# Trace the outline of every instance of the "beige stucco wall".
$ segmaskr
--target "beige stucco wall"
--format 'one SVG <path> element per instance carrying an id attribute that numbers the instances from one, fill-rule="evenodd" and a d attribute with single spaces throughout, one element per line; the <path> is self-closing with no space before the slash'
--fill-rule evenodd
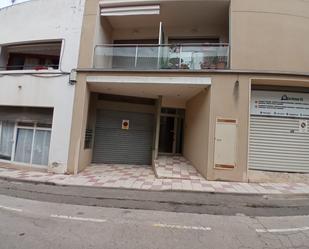
<path id="1" fill-rule="evenodd" d="M 231 69 L 274 71 L 309 72 L 309 2 L 301 0 L 231 0 L 230 19 Z"/>
<path id="2" fill-rule="evenodd" d="M 108 18 L 100 16 L 99 0 L 87 0 L 85 4 L 85 10 L 84 14 L 80 50 L 79 63 L 78 68 L 92 68 L 94 60 L 97 67 L 109 67 L 110 61 L 105 59 L 104 61 L 100 56 L 96 57 L 95 58 L 94 51 L 96 45 L 108 44 L 112 44 L 114 40 L 155 39 L 155 40 L 159 39 L 159 32 L 160 18 L 156 24 L 157 25 L 141 28 L 136 28 L 133 26 L 129 28 L 124 25 L 124 28 L 120 27 L 113 28 Z M 173 13 L 171 13 L 171 24 L 165 28 L 165 37 L 176 38 L 180 37 L 184 38 L 213 37 L 220 38 L 220 42 L 228 42 L 229 37 L 227 25 L 217 22 L 213 22 L 211 25 L 206 23 L 198 23 L 190 27 L 183 27 L 173 23 Z M 120 16 L 119 19 L 125 24 L 131 20 L 130 17 Z M 145 16 L 143 20 L 146 24 L 149 17 Z M 148 1 L 143 1 L 138 4 L 147 4 Z M 133 1 L 127 1 L 128 4 Z M 159 3 L 161 1 L 154 1 Z"/>
<path id="3" fill-rule="evenodd" d="M 200 172 L 210 180 L 247 181 L 247 170 L 250 105 L 251 78 L 255 84 L 295 85 L 298 77 L 293 78 L 283 75 L 264 75 L 225 73 L 199 73 L 185 75 L 188 77 L 205 76 L 213 78 L 211 87 L 192 98 L 186 104 L 186 111 L 184 147 L 184 156 L 191 161 Z M 231 0 L 231 65 L 232 69 L 275 71 L 309 72 L 309 51 L 307 47 L 309 43 L 309 2 L 298 0 Z M 79 73 L 76 89 L 70 148 L 70 172 L 74 172 L 74 169 L 82 169 L 90 163 L 92 154 L 91 150 L 84 150 L 83 147 L 89 100 L 89 91 L 86 81 L 86 73 Z M 223 170 L 214 169 L 214 151 L 216 118 L 238 119 L 237 146 L 237 160 L 235 169 Z M 92 67 L 94 44 L 102 37 L 98 28 L 98 0 L 87 1 L 82 34 L 79 68 L 88 68 Z M 175 101 L 167 100 L 163 98 L 163 104 L 167 106 L 180 105 Z M 158 73 L 155 75 L 184 76 L 178 72 L 170 73 L 166 72 Z M 125 75 L 145 75 L 141 73 L 127 73 Z M 104 75 L 108 73 L 101 72 L 91 74 Z M 308 87 L 307 83 L 301 82 L 300 85 Z M 118 71 L 112 75 L 119 75 Z"/>
<path id="4" fill-rule="evenodd" d="M 72 124 L 70 138 L 69 156 L 68 167 L 68 173 L 76 173 L 82 170 L 90 164 L 92 154 L 92 150 L 84 148 L 85 132 L 87 124 L 88 113 L 89 109 L 90 92 L 86 83 L 86 74 L 79 73 L 77 78 L 77 82 L 75 91 L 74 106 L 73 111 Z"/>
<path id="5" fill-rule="evenodd" d="M 281 86 L 294 87 L 309 87 L 309 77 L 279 75 L 269 75 L 265 74 L 261 75 L 253 74 L 216 74 L 212 76 L 212 84 L 210 90 L 210 98 L 209 131 L 208 147 L 207 170 L 207 180 L 214 180 L 237 181 L 248 181 L 248 157 L 249 137 L 251 85 L 276 86 L 278 90 Z M 237 119 L 238 123 L 237 132 L 237 147 L 236 168 L 227 170 L 217 169 L 214 168 L 215 131 L 217 118 Z M 236 83 L 237 80 L 239 84 Z"/>
<path id="6" fill-rule="evenodd" d="M 231 74 L 209 74 L 205 73 L 200 75 L 204 75 L 212 78 L 212 85 L 187 101 L 186 106 L 186 112 L 184 142 L 184 155 L 198 170 L 203 175 L 209 180 L 247 181 L 248 140 L 249 134 L 250 101 L 251 83 L 257 85 L 292 86 L 309 87 L 309 77 L 302 77 L 278 75 Z M 83 148 L 86 123 L 89 107 L 89 89 L 86 83 L 86 76 L 100 73 L 92 73 L 79 73 L 78 81 L 76 91 L 70 151 L 71 160 L 70 167 L 70 172 L 74 173 L 74 167 L 80 171 L 91 163 L 92 151 Z M 215 133 L 216 119 L 218 118 L 237 119 L 238 123 L 237 144 L 237 155 L 236 168 L 227 170 L 214 169 L 214 155 Z"/>
<path id="7" fill-rule="evenodd" d="M 309 72 L 309 2 L 301 0 L 231 0 L 230 13 L 230 35 L 222 27 L 218 27 L 214 30 L 200 30 L 199 35 L 212 34 L 220 34 L 221 41 L 228 41 L 228 34 L 230 39 L 231 51 L 231 69 L 248 70 L 270 71 Z M 111 43 L 113 39 L 135 39 L 156 38 L 158 33 L 158 28 L 149 29 L 145 30 L 141 29 L 138 33 L 132 33 L 135 29 L 113 29 L 106 18 L 102 19 L 99 14 L 99 0 L 88 0 L 86 2 L 82 35 L 79 67 L 88 68 L 92 67 L 93 57 L 93 49 L 96 44 Z M 191 30 L 173 28 L 166 33 L 171 36 L 190 35 Z"/>
<path id="8" fill-rule="evenodd" d="M 100 24 L 99 13 L 100 9 L 99 8 L 99 0 L 88 0 L 85 4 L 85 9 L 84 13 L 82 31 L 81 35 L 80 50 L 78 68 L 91 68 L 93 63 L 94 48 L 97 40 L 100 41 L 99 37 L 101 36 L 99 29 Z"/>
<path id="9" fill-rule="evenodd" d="M 186 101 L 182 99 L 179 99 L 175 97 L 167 97 L 163 96 L 162 99 L 162 107 L 166 107 L 175 108 L 185 109 L 186 107 Z"/>
<path id="10" fill-rule="evenodd" d="M 70 141 L 69 153 L 68 168 L 68 173 L 76 173 L 82 170 L 90 164 L 92 156 L 92 149 L 84 149 L 85 130 L 87 125 L 87 121 L 90 101 L 90 93 L 86 81 L 87 74 L 81 73 L 77 73 L 77 82 L 75 90 L 75 94 Z M 85 2 L 85 6 L 82 29 L 81 36 L 78 68 L 91 68 L 93 63 L 93 59 L 94 45 L 100 40 L 101 34 L 98 29 L 100 21 L 99 16 L 99 0 L 89 0 Z"/>
<path id="11" fill-rule="evenodd" d="M 206 89 L 200 93 L 187 102 L 186 109 L 185 121 L 184 140 L 184 155 L 205 178 L 207 174 L 208 145 L 209 133 L 208 135 L 209 129 L 208 125 L 209 123 L 210 91 L 210 89 Z"/>
<path id="12" fill-rule="evenodd" d="M 212 85 L 210 89 L 210 104 L 209 127 L 208 152 L 207 175 L 207 179 L 212 180 L 247 181 L 247 168 L 248 146 L 249 115 L 250 85 L 249 76 L 241 76 L 234 74 L 221 75 L 217 74 L 212 76 Z M 236 147 L 237 145 L 236 168 L 232 169 L 214 169 L 214 157 L 216 118 L 236 119 L 238 121 Z M 236 83 L 238 80 L 239 84 Z"/>

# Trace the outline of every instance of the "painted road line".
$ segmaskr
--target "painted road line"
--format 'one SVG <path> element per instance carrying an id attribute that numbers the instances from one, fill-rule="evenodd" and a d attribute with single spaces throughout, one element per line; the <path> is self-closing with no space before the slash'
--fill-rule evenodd
<path id="1" fill-rule="evenodd" d="M 59 215 L 54 214 L 50 215 L 50 217 L 55 218 L 71 220 L 79 221 L 92 222 L 103 223 L 107 221 L 104 219 L 87 218 L 79 217 L 69 216 L 63 215 Z"/>
<path id="2" fill-rule="evenodd" d="M 153 224 L 154 227 L 163 228 L 181 229 L 186 230 L 195 230 L 210 231 L 211 229 L 210 227 L 194 226 L 175 225 L 166 224 L 156 223 L 158 224 Z"/>
<path id="3" fill-rule="evenodd" d="M 0 204 L 0 209 L 11 211 L 18 212 L 22 212 L 23 210 L 22 209 L 14 208 L 5 206 L 1 206 Z"/>
<path id="4" fill-rule="evenodd" d="M 309 230 L 309 227 L 301 227 L 297 228 L 293 228 L 279 229 L 256 229 L 256 232 L 261 233 L 268 233 L 266 232 L 273 233 L 279 233 L 290 232 L 305 231 Z"/>

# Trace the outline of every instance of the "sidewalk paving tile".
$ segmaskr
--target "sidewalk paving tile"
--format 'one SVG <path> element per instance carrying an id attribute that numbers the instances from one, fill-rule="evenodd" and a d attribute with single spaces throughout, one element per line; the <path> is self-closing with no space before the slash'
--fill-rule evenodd
<path id="1" fill-rule="evenodd" d="M 152 190 L 200 191 L 209 192 L 235 193 L 256 194 L 309 194 L 309 184 L 301 183 L 244 183 L 230 182 L 208 181 L 206 180 L 196 172 L 191 175 L 188 172 L 192 170 L 186 163 L 188 162 L 183 158 L 179 157 L 167 162 L 169 166 L 173 167 L 174 161 L 188 170 L 184 172 L 182 168 L 177 174 L 170 178 L 163 177 L 158 179 L 150 166 L 105 164 L 101 165 L 95 165 L 87 167 L 84 171 L 76 175 L 59 175 L 40 171 L 12 168 L 4 167 L 0 168 L 0 177 L 3 177 L 22 180 L 28 180 L 36 182 L 46 182 L 65 185 L 74 185 L 100 187 L 137 189 Z"/>

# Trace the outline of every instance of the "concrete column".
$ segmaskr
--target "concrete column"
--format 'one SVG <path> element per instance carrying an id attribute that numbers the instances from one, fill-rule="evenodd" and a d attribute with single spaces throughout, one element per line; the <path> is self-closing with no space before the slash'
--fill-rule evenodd
<path id="1" fill-rule="evenodd" d="M 100 27 L 97 25 L 101 25 L 97 22 L 100 20 L 100 15 L 99 0 L 88 0 L 85 4 L 85 9 L 84 13 L 82 31 L 81 35 L 80 50 L 78 66 L 80 68 L 92 68 L 93 60 L 94 47 L 96 39 L 97 31 Z"/>
<path id="2" fill-rule="evenodd" d="M 78 74 L 77 78 L 77 82 L 75 91 L 75 95 L 73 112 L 71 132 L 70 139 L 69 156 L 68 165 L 68 172 L 72 174 L 76 174 L 80 169 L 86 167 L 85 163 L 87 163 L 85 159 L 84 143 L 86 126 L 87 124 L 88 109 L 89 103 L 90 93 L 87 86 L 86 78 L 86 74 Z"/>
<path id="3" fill-rule="evenodd" d="M 159 143 L 160 127 L 160 118 L 162 102 L 162 96 L 159 96 L 156 102 L 156 112 L 155 127 L 154 148 L 153 155 L 153 159 L 152 161 L 156 160 L 158 156 L 159 147 Z"/>

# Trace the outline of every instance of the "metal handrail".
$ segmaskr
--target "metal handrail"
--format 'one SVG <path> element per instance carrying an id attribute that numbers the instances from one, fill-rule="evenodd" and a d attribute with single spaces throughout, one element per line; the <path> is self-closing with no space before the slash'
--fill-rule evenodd
<path id="1" fill-rule="evenodd" d="M 137 47 L 135 46 L 144 47 L 155 47 L 172 46 L 207 46 L 220 47 L 220 46 L 224 47 L 228 47 L 229 45 L 229 43 L 175 43 L 173 44 L 98 44 L 94 47 Z"/>

